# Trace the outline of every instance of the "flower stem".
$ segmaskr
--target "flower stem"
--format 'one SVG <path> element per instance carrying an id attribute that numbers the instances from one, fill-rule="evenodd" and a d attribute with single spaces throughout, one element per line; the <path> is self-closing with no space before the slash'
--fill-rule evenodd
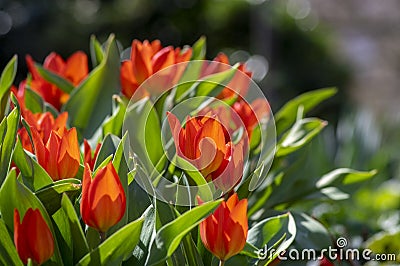
<path id="1" fill-rule="evenodd" d="M 224 266 L 225 262 L 224 260 L 220 260 L 219 265 L 220 266 Z"/>

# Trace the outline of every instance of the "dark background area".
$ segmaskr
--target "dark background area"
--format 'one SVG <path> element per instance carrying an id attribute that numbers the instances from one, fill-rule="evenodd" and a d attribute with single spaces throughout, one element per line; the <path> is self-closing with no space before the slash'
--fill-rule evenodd
<path id="1" fill-rule="evenodd" d="M 152 1 L 138 0 L 132 1 L 124 0 L 110 1 L 106 0 L 46 1 L 11 1 L 3 0 L 0 4 L 0 21 L 12 20 L 9 29 L 7 23 L 2 25 L 4 34 L 0 35 L 0 68 L 4 67 L 13 54 L 19 54 L 19 74 L 17 81 L 25 78 L 26 68 L 24 56 L 29 53 L 36 61 L 41 62 L 51 51 L 55 51 L 65 58 L 77 50 L 82 50 L 88 53 L 90 35 L 94 34 L 101 40 L 105 40 L 110 33 L 115 33 L 123 48 L 129 47 L 133 39 L 160 39 L 164 45 L 184 46 L 193 44 L 201 35 L 207 36 L 207 57 L 211 60 L 220 50 L 231 56 L 232 62 L 248 60 L 253 54 L 268 72 L 263 72 L 259 83 L 275 109 L 291 98 L 302 92 L 323 87 L 336 86 L 340 88 L 340 93 L 322 110 L 327 119 L 336 120 L 335 116 L 341 108 L 350 74 L 349 69 L 335 54 L 330 43 L 330 32 L 322 25 L 312 25 L 304 18 L 304 23 L 299 25 L 298 20 L 287 12 L 287 8 L 278 1 L 261 2 L 205 0 L 160 0 Z"/>

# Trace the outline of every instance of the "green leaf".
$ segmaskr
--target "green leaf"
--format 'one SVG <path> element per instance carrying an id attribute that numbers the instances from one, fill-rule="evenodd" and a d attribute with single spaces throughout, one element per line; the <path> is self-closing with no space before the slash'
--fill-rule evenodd
<path id="1" fill-rule="evenodd" d="M 153 238 L 153 234 L 155 227 L 155 210 L 153 206 L 149 206 L 143 215 L 144 219 L 144 223 L 141 232 L 140 236 L 140 240 L 138 244 L 135 248 L 133 252 L 133 256 L 127 261 L 126 260 L 127 265 L 145 265 L 146 258 L 147 258 L 150 246 L 150 243 Z"/>
<path id="2" fill-rule="evenodd" d="M 107 45 L 104 58 L 101 62 L 78 87 L 73 90 L 68 101 L 63 107 L 63 111 L 67 111 L 69 114 L 70 125 L 77 128 L 78 131 L 82 137 L 89 139 L 101 125 L 104 120 L 111 112 L 111 105 L 112 95 L 117 93 L 119 86 L 119 67 L 120 65 L 118 48 L 113 34 L 111 35 L 107 41 Z"/>
<path id="3" fill-rule="evenodd" d="M 390 232 L 380 232 L 372 236 L 365 244 L 366 247 L 371 250 L 375 254 L 387 254 L 387 258 L 389 258 L 389 254 L 394 258 L 396 263 L 400 263 L 400 229 L 395 229 Z"/>
<path id="4" fill-rule="evenodd" d="M 97 66 L 103 61 L 104 57 L 104 52 L 102 48 L 102 45 L 99 43 L 94 35 L 92 35 L 90 39 L 90 53 L 92 62 L 92 66 L 93 68 Z"/>
<path id="5" fill-rule="evenodd" d="M 192 48 L 193 51 L 192 55 L 191 60 L 204 60 L 206 55 L 206 38 L 205 36 L 201 36 L 193 45 Z"/>
<path id="6" fill-rule="evenodd" d="M 206 217 L 218 207 L 222 200 L 217 200 L 219 201 L 208 202 L 194 208 L 186 212 L 174 220 L 167 224 L 162 227 L 158 232 L 154 241 L 151 246 L 150 255 L 146 261 L 146 265 L 155 265 L 163 261 L 172 255 L 179 245 L 184 236 L 188 233 L 194 228 Z"/>
<path id="7" fill-rule="evenodd" d="M 150 198 L 148 193 L 136 182 L 132 182 L 129 184 L 128 191 L 129 203 L 127 207 L 128 219 L 130 221 L 134 220 L 141 216 L 145 211 L 151 204 Z M 131 204 L 131 202 L 133 203 L 135 204 Z"/>
<path id="8" fill-rule="evenodd" d="M 259 248 L 258 255 L 257 253 L 259 259 L 260 257 L 263 261 L 261 265 L 266 265 L 271 262 L 282 252 L 289 248 L 295 238 L 296 234 L 296 225 L 294 220 L 290 213 L 285 214 L 265 219 L 258 223 L 253 226 L 249 230 L 247 239 L 248 243 L 254 246 Z"/>
<path id="9" fill-rule="evenodd" d="M 26 211 L 30 208 L 35 209 L 39 209 L 44 219 L 49 227 L 52 234 L 54 237 L 56 235 L 53 227 L 51 219 L 42 203 L 40 201 L 28 188 L 19 182 L 17 178 L 15 169 L 12 169 L 7 177 L 5 181 L 0 189 L 0 209 L 2 217 L 9 231 L 13 232 L 14 224 L 14 209 L 18 209 L 22 218 Z M 57 242 L 54 242 L 54 253 L 50 260 L 58 265 L 63 265 L 63 264 Z"/>
<path id="10" fill-rule="evenodd" d="M 327 124 L 327 122 L 316 118 L 303 118 L 305 119 L 298 120 L 289 131 L 289 132 L 284 135 L 279 142 L 277 146 L 276 157 L 280 157 L 285 156 L 299 149 L 311 141 Z"/>
<path id="11" fill-rule="evenodd" d="M 344 168 L 340 168 L 332 171 L 328 173 L 323 176 L 317 181 L 316 186 L 318 188 L 322 188 L 333 185 L 334 184 L 338 185 L 339 184 L 348 185 L 367 180 L 376 175 L 377 171 L 375 170 L 365 172 L 361 171 L 357 171 L 352 169 Z"/>
<path id="12" fill-rule="evenodd" d="M 337 90 L 336 88 L 326 88 L 312 91 L 304 93 L 299 96 L 288 102 L 276 113 L 275 117 L 275 121 L 276 125 L 277 135 L 279 135 L 287 129 L 296 121 L 297 115 L 297 111 L 301 105 L 304 107 L 304 113 L 308 112 L 321 102 L 331 97 L 336 94 Z"/>
<path id="13" fill-rule="evenodd" d="M 44 112 L 45 108 L 45 103 L 42 97 L 43 96 L 41 96 L 29 88 L 26 88 L 25 91 L 25 96 L 24 100 L 25 104 L 25 107 L 34 113 L 40 113 Z"/>
<path id="14" fill-rule="evenodd" d="M 161 140 L 161 127 L 158 115 L 148 98 L 144 98 L 136 103 L 129 105 L 124 120 L 124 133 L 128 132 L 129 143 L 134 153 L 136 153 L 138 158 L 140 158 L 140 162 L 144 168 L 148 173 L 152 173 L 156 165 L 158 171 L 161 171 L 163 167 L 163 163 L 158 164 L 164 154 L 163 147 Z"/>
<path id="15" fill-rule="evenodd" d="M 61 249 L 61 251 L 65 264 L 70 265 L 74 265 L 81 259 L 89 252 L 89 247 L 83 232 L 79 219 L 71 202 L 67 195 L 63 194 L 61 202 L 61 208 L 58 212 L 58 216 L 53 215 L 54 222 L 55 222 L 59 231 L 60 237 L 59 241 L 65 245 Z"/>
<path id="16" fill-rule="evenodd" d="M 98 247 L 92 251 L 80 260 L 76 265 L 118 265 L 124 260 L 128 259 L 131 255 L 136 246 L 139 241 L 142 225 L 143 227 L 144 217 L 130 223 L 119 230 L 107 239 Z"/>
<path id="17" fill-rule="evenodd" d="M 126 105 L 119 97 L 115 99 L 117 104 L 118 105 L 113 112 L 113 114 L 103 123 L 102 127 L 104 136 L 108 134 L 113 134 L 117 136 L 121 136 L 122 129 L 124 117 L 126 110 Z"/>
<path id="18" fill-rule="evenodd" d="M 13 110 L 0 124 L 0 185 L 2 184 L 6 176 L 11 163 L 11 157 L 13 148 L 14 148 L 20 115 L 19 107 Z"/>
<path id="19" fill-rule="evenodd" d="M 54 213 L 61 207 L 61 203 L 62 197 L 64 193 L 68 195 L 72 198 L 76 198 L 80 195 L 81 184 L 80 180 L 72 178 L 68 178 L 70 179 L 65 179 L 57 181 L 50 185 L 35 192 L 35 194 L 40 200 L 43 204 L 50 215 Z"/>
<path id="20" fill-rule="evenodd" d="M 215 187 L 211 184 L 210 183 L 210 186 L 203 176 L 198 170 L 198 169 L 189 162 L 182 158 L 178 156 L 173 157 L 175 158 L 177 165 L 185 169 L 185 172 L 190 178 L 194 183 L 194 184 L 199 190 L 197 194 L 202 199 L 205 201 L 209 201 L 213 199 L 213 193 L 216 191 L 212 189 Z"/>
<path id="21" fill-rule="evenodd" d="M 73 91 L 74 87 L 74 85 L 70 82 L 64 78 L 50 70 L 46 69 L 41 65 L 37 63 L 35 63 L 35 67 L 41 76 L 43 78 L 47 81 L 55 85 L 63 91 L 69 94 Z"/>
<path id="22" fill-rule="evenodd" d="M 18 138 L 13 154 L 13 160 L 16 165 L 21 172 L 23 181 L 25 185 L 29 187 L 31 190 L 36 191 L 53 183 L 53 181 L 46 171 L 39 165 L 37 161 L 32 158 L 23 148 L 20 140 Z"/>
<path id="23" fill-rule="evenodd" d="M 295 221 L 297 233 L 293 244 L 293 248 L 304 249 L 309 249 L 320 250 L 324 248 L 327 248 L 332 245 L 331 238 L 328 231 L 320 222 L 304 213 L 300 213 L 292 212 L 293 217 Z"/>
<path id="24" fill-rule="evenodd" d="M 181 102 L 185 99 L 196 96 L 201 96 L 216 97 L 225 87 L 232 78 L 236 72 L 239 65 L 238 64 L 224 71 L 209 75 L 200 79 L 191 80 L 188 84 L 192 84 L 189 89 L 188 89 L 178 97 L 176 94 L 176 102 Z M 193 62 L 193 64 L 202 64 L 202 62 Z"/>
<path id="25" fill-rule="evenodd" d="M 120 138 L 114 135 L 110 134 L 109 134 L 107 135 L 106 135 L 102 142 L 97 158 L 95 163 L 95 167 L 94 168 L 96 169 L 102 164 L 104 160 L 115 153 L 120 142 Z"/>
<path id="26" fill-rule="evenodd" d="M 23 264 L 19 257 L 19 256 L 12 240 L 5 225 L 3 220 L 1 218 L 0 220 L 0 264 L 3 265 L 8 265 L 23 266 Z"/>
<path id="27" fill-rule="evenodd" d="M 7 107 L 8 97 L 9 91 L 12 85 L 16 75 L 17 69 L 17 55 L 14 55 L 10 61 L 8 63 L 2 73 L 0 77 L 0 119 L 4 118 L 5 111 L 6 105 Z"/>

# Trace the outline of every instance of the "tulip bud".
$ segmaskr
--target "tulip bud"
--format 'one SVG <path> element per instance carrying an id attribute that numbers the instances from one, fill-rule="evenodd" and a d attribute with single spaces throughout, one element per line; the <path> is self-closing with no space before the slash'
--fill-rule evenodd
<path id="1" fill-rule="evenodd" d="M 48 225 L 43 218 L 39 210 L 30 208 L 26 212 L 21 224 L 20 221 L 20 215 L 17 209 L 14 210 L 14 242 L 19 256 L 25 265 L 27 263 L 29 258 L 39 265 L 48 260 L 53 255 L 54 249 L 54 239 Z"/>
<path id="2" fill-rule="evenodd" d="M 99 169 L 92 180 L 92 173 L 88 164 L 85 165 L 82 187 L 82 198 L 80 208 L 83 221 L 89 226 L 102 233 L 106 232 L 111 227 L 119 222 L 125 213 L 126 205 L 126 196 L 118 175 L 111 161 L 104 167 Z"/>
<path id="3" fill-rule="evenodd" d="M 219 207 L 208 217 L 200 223 L 200 233 L 201 239 L 205 247 L 212 253 L 222 261 L 225 261 L 231 257 L 239 253 L 245 247 L 248 231 L 247 208 L 247 199 L 238 200 L 237 194 L 235 192 L 227 201 L 223 201 Z"/>

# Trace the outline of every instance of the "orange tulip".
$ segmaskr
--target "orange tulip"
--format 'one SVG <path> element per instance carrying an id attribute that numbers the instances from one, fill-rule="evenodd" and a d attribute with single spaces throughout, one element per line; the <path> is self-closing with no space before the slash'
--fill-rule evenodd
<path id="1" fill-rule="evenodd" d="M 38 163 L 43 167 L 54 181 L 62 179 L 75 177 L 79 169 L 80 161 L 80 155 L 76 129 L 74 128 L 67 130 L 64 128 L 63 134 L 59 134 L 56 130 L 52 130 L 47 142 L 43 142 L 42 138 L 38 130 L 33 127 L 31 127 L 33 142 Z"/>
<path id="2" fill-rule="evenodd" d="M 20 82 L 18 88 L 13 85 L 12 84 L 11 91 L 14 95 L 15 95 L 22 112 L 22 113 L 26 110 L 25 103 L 25 90 L 26 82 L 25 80 Z"/>
<path id="3" fill-rule="evenodd" d="M 174 140 L 177 153 L 177 155 L 188 161 L 196 167 L 203 175 L 208 180 L 213 180 L 213 175 L 220 167 L 224 167 L 224 159 L 230 151 L 231 144 L 229 138 L 226 138 L 225 130 L 219 121 L 209 116 L 201 116 L 190 118 L 188 117 L 186 121 L 185 128 L 182 127 L 179 121 L 172 113 L 168 113 L 168 119 Z"/>
<path id="4" fill-rule="evenodd" d="M 254 129 L 262 120 L 266 120 L 269 116 L 270 110 L 268 102 L 264 99 L 259 98 L 255 100 L 250 104 L 245 101 L 242 97 L 239 97 L 239 100 L 233 104 L 232 109 L 237 113 L 241 120 L 247 132 L 249 139 L 251 138 L 251 135 Z M 241 125 L 236 123 L 236 126 L 238 127 Z"/>
<path id="5" fill-rule="evenodd" d="M 239 201 L 237 194 L 235 192 L 227 201 L 223 201 L 219 207 L 208 217 L 200 223 L 200 233 L 201 239 L 205 247 L 212 253 L 222 261 L 224 261 L 237 254 L 245 247 L 248 231 L 247 208 L 247 199 L 243 199 Z"/>
<path id="6" fill-rule="evenodd" d="M 126 97 L 131 98 L 137 90 L 140 85 L 148 78 L 155 73 L 172 65 L 187 61 L 191 58 L 192 52 L 192 48 L 186 49 L 174 48 L 170 46 L 162 48 L 160 41 L 156 40 L 150 43 L 147 39 L 143 43 L 135 39 L 132 44 L 131 56 L 129 60 L 122 62 L 120 78 L 121 80 L 122 92 Z M 157 88 L 151 88 L 159 91 L 163 89 L 168 89 L 173 82 L 177 82 L 184 70 L 184 68 L 178 67 L 167 73 L 163 73 L 164 76 L 162 81 L 157 81 L 158 84 L 154 84 Z M 138 97 L 144 97 L 149 93 L 145 91 Z"/>
<path id="7" fill-rule="evenodd" d="M 14 242 L 19 256 L 25 265 L 27 263 L 29 258 L 33 260 L 33 262 L 39 265 L 43 263 L 53 256 L 54 248 L 54 239 L 49 227 L 43 218 L 39 210 L 30 208 L 26 212 L 21 224 L 20 221 L 20 215 L 17 209 L 14 210 Z"/>
<path id="8" fill-rule="evenodd" d="M 125 213 L 126 207 L 126 196 L 118 175 L 111 161 L 105 167 L 98 169 L 94 178 L 92 180 L 92 173 L 88 164 L 85 165 L 82 187 L 82 198 L 80 208 L 81 215 L 83 220 L 88 226 L 92 227 L 98 231 L 104 233 L 111 227 L 119 222 Z"/>
<path id="9" fill-rule="evenodd" d="M 94 166 L 99 152 L 101 147 L 101 143 L 98 143 L 93 154 L 90 146 L 87 140 L 85 138 L 84 143 L 84 163 L 89 165 L 91 170 L 94 170 Z"/>
<path id="10" fill-rule="evenodd" d="M 47 56 L 44 62 L 43 67 L 57 74 L 67 80 L 75 86 L 77 86 L 88 74 L 88 59 L 86 54 L 80 51 L 73 53 L 65 62 L 58 54 L 53 52 Z M 35 66 L 32 58 L 28 55 L 26 59 L 29 71 L 32 75 L 32 79 L 29 86 L 35 91 L 42 96 L 45 101 L 53 105 L 56 109 L 60 110 L 62 105 L 68 100 L 69 94 L 63 91 L 56 86 L 46 81 L 39 73 Z"/>
<path id="11" fill-rule="evenodd" d="M 236 96 L 236 94 L 240 94 L 241 96 L 245 96 L 248 90 L 252 73 L 246 69 L 245 64 L 240 63 L 238 70 L 235 74 L 222 91 L 216 98 L 223 99 L 230 98 Z M 201 73 L 201 77 L 203 77 L 225 71 L 231 68 L 229 60 L 227 56 L 223 53 L 219 53 L 214 59 L 211 63 L 204 65 Z"/>
<path id="12" fill-rule="evenodd" d="M 66 125 L 68 117 L 68 113 L 64 112 L 59 115 L 56 120 L 50 112 L 40 113 L 34 114 L 26 108 L 22 115 L 24 119 L 25 119 L 29 126 L 35 128 L 39 134 L 43 142 L 43 143 L 47 143 L 50 136 L 51 131 L 54 130 L 61 136 L 63 135 Z M 33 154 L 32 144 L 27 131 L 25 127 L 23 127 L 18 130 L 18 134 L 21 140 L 23 148 L 27 150 Z"/>
<path id="13" fill-rule="evenodd" d="M 224 192 L 228 192 L 236 186 L 240 181 L 243 175 L 244 163 L 243 155 L 244 153 L 243 146 L 245 145 L 241 142 L 233 146 L 232 142 L 228 143 L 229 147 L 228 151 L 225 156 L 221 165 L 217 170 L 211 174 L 213 182 L 216 187 L 220 189 Z"/>

